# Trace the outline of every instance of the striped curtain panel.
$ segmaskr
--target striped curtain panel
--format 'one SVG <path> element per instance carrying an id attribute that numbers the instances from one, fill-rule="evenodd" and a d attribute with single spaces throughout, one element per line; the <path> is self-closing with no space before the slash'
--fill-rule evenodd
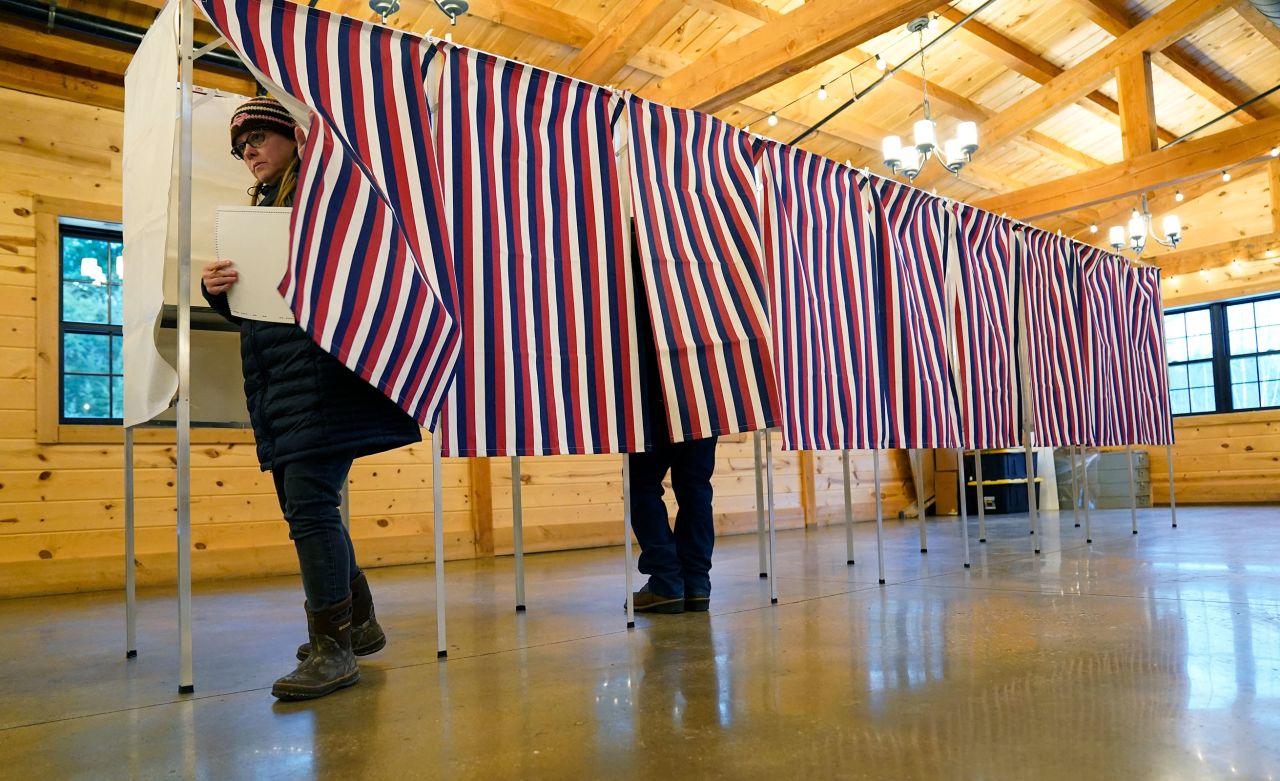
<path id="1" fill-rule="evenodd" d="M 962 440 L 964 448 L 992 449 L 1014 447 L 1020 443 L 1022 427 L 1017 329 L 1017 267 L 1014 254 L 1012 223 L 994 214 L 961 203 L 952 207 L 957 219 L 959 288 L 954 308 L 955 361 L 953 370 L 959 391 Z"/>
<path id="2" fill-rule="evenodd" d="M 608 453 L 642 449 L 644 440 L 635 326 L 634 289 L 629 267 L 620 172 L 614 155 L 623 104 L 610 90 L 478 51 L 441 43 L 443 62 L 436 128 L 460 298 L 461 357 L 443 416 L 443 453 L 453 457 Z"/>
<path id="3" fill-rule="evenodd" d="M 642 276 L 651 314 L 671 440 L 680 441 L 773 427 L 778 416 L 778 395 L 774 375 L 751 141 L 749 135 L 718 119 L 695 111 L 675 109 L 635 97 L 628 100 L 630 176 Z"/>
<path id="4" fill-rule="evenodd" d="M 956 220 L 942 199 L 893 180 L 876 178 L 874 190 L 879 224 L 876 231 L 878 273 L 883 285 L 881 336 L 883 343 L 882 382 L 886 401 L 882 448 L 956 448 L 961 444 L 957 392 L 951 373 L 950 313 L 946 304 L 956 296 Z"/>
<path id="5" fill-rule="evenodd" d="M 1165 445 L 1174 443 L 1163 322 L 1163 306 L 1160 285 L 1160 269 L 1155 267 L 1132 267 L 1128 276 L 1130 329 L 1132 346 L 1132 371 L 1135 398 L 1133 444 Z"/>
<path id="6" fill-rule="evenodd" d="M 757 147 L 763 178 L 764 249 L 770 279 L 774 350 L 782 407 L 781 426 L 786 449 L 825 450 L 874 448 L 882 438 L 879 415 L 882 379 L 876 328 L 878 302 L 872 241 L 874 212 L 865 178 L 852 169 L 815 154 L 773 142 L 763 142 Z"/>
<path id="7" fill-rule="evenodd" d="M 1021 228 L 1014 231 L 1019 258 L 1021 297 L 1027 342 L 1028 383 L 1024 401 L 1031 406 L 1032 444 L 1038 447 L 1053 447 L 1086 444 L 1089 439 L 1085 392 L 1086 376 L 1083 333 L 1084 301 L 1080 262 L 1072 240 L 1040 229 Z"/>
<path id="8" fill-rule="evenodd" d="M 1132 360 L 1132 338 L 1128 313 L 1128 293 L 1129 261 L 1098 248 L 1078 243 L 1075 248 L 1080 259 L 1084 293 L 1084 350 L 1086 373 L 1085 395 L 1090 437 L 1086 444 L 1103 447 L 1124 445 L 1132 443 L 1134 407 Z"/>
<path id="9" fill-rule="evenodd" d="M 428 122 L 424 79 L 431 50 L 420 38 L 282 0 L 201 0 L 200 7 L 239 55 L 279 97 L 300 102 L 314 113 L 301 166 L 292 219 L 289 271 L 279 287 L 301 326 L 318 344 L 428 427 L 433 428 L 458 355 L 458 330 L 453 319 L 450 244 L 446 236 L 440 176 Z"/>

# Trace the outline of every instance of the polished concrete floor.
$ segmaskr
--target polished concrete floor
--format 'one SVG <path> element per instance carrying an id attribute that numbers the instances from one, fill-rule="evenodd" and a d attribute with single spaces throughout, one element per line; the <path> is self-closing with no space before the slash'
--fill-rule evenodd
<path id="1" fill-rule="evenodd" d="M 857 525 L 857 565 L 846 566 L 842 528 L 778 534 L 778 604 L 771 607 L 753 536 L 719 541 L 711 614 L 639 617 L 634 631 L 624 629 L 621 549 L 529 556 L 527 614 L 514 613 L 511 559 L 448 564 L 449 659 L 437 662 L 432 569 L 428 566 L 372 570 L 370 578 L 391 644 L 363 663 L 360 685 L 311 704 L 278 704 L 268 695 L 271 680 L 291 667 L 294 645 L 304 634 L 298 585 L 288 577 L 197 587 L 195 601 L 196 693 L 178 696 L 175 605 L 171 592 L 142 593 L 138 659 L 125 660 L 122 600 L 116 593 L 0 601 L 0 775 L 16 779 L 289 778 L 623 778 L 1132 779 L 1271 778 L 1280 773 L 1280 509 L 1273 507 L 1183 509 L 1173 530 L 1164 509 L 1140 511 L 1141 535 L 1131 536 L 1127 511 L 1094 512 L 1092 547 L 1067 514 L 1044 517 L 1043 555 L 1034 556 L 1025 517 L 990 518 L 987 545 L 979 545 L 973 524 L 973 568 L 963 570 L 958 523 L 930 521 L 928 555 L 921 555 L 914 522 L 886 524 L 886 586 L 877 585 L 873 524 Z"/>

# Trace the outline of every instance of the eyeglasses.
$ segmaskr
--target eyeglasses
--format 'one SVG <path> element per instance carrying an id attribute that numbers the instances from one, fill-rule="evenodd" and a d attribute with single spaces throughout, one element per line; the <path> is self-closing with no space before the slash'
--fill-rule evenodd
<path id="1" fill-rule="evenodd" d="M 259 129 L 249 132 L 241 142 L 232 145 L 231 155 L 238 160 L 243 160 L 244 156 L 244 151 L 247 146 L 256 149 L 260 148 L 264 144 L 267 139 L 267 131 L 262 129 Z"/>

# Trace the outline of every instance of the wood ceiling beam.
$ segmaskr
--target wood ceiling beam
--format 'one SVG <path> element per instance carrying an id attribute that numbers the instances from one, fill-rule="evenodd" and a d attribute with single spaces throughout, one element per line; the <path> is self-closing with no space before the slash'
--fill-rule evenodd
<path id="1" fill-rule="evenodd" d="M 1270 210 L 1273 232 L 1280 233 L 1280 159 L 1272 158 L 1268 163 L 1268 182 L 1270 201 Z"/>
<path id="2" fill-rule="evenodd" d="M 1280 49 L 1280 27 L 1274 24 L 1247 0 L 1241 0 L 1233 6 L 1237 13 L 1259 33 L 1276 47 Z"/>
<path id="3" fill-rule="evenodd" d="M 618 3 L 603 19 L 596 34 L 573 58 L 564 72 L 568 75 L 592 82 L 602 84 L 610 82 L 618 72 L 658 31 L 684 4 L 682 0 L 636 0 Z"/>
<path id="4" fill-rule="evenodd" d="M 1212 135 L 1192 140 L 1094 170 L 1034 186 L 981 201 L 977 205 L 995 212 L 1006 212 L 1024 219 L 1031 219 L 1063 213 L 1085 206 L 1112 201 L 1128 196 L 1198 178 L 1209 172 L 1266 156 L 1280 131 L 1280 117 L 1274 117 Z"/>
<path id="5" fill-rule="evenodd" d="M 1031 128 L 1067 104 L 1075 102 L 1110 79 L 1118 65 L 1144 52 L 1164 48 L 1222 10 L 1222 0 L 1175 0 L 1170 5 L 1141 23 L 1080 63 L 1063 72 L 982 125 L 978 136 L 984 147 L 991 149 Z M 926 185 L 937 178 L 938 173 L 921 174 Z"/>
<path id="6" fill-rule="evenodd" d="M 1274 257 L 1280 264 L 1280 232 L 1223 242 L 1194 249 L 1168 253 L 1153 259 L 1147 259 L 1158 264 L 1166 277 L 1198 272 L 1201 270 L 1225 265 L 1237 260 L 1244 262 Z"/>
<path id="7" fill-rule="evenodd" d="M 1128 159 L 1154 151 L 1157 146 L 1155 108 L 1152 82 L 1151 59 L 1149 53 L 1144 52 L 1120 64 L 1116 69 L 1117 91 L 1120 99 L 1123 158 Z"/>
<path id="8" fill-rule="evenodd" d="M 1174 42 L 1163 51 L 1153 53 L 1155 64 L 1222 111 L 1228 111 L 1248 99 L 1252 95 L 1243 95 L 1237 87 L 1211 71 L 1197 60 L 1194 49 L 1189 44 Z M 1140 23 L 1141 19 L 1113 0 L 1071 0 L 1087 18 L 1112 35 L 1119 37 Z M 1243 110 L 1242 121 L 1265 118 L 1277 113 L 1268 106 L 1255 104 Z"/>
<path id="9" fill-rule="evenodd" d="M 56 72 L 48 68 L 15 59 L 9 56 L 0 55 L 0 87 L 110 109 L 122 109 L 124 102 L 124 86 L 85 77 Z"/>
<path id="10" fill-rule="evenodd" d="M 577 17 L 536 0 L 471 0 L 469 14 L 487 21 L 578 48 L 586 47 L 598 34 L 596 26 Z M 441 16 L 441 30 L 447 23 L 446 17 Z"/>
<path id="11" fill-rule="evenodd" d="M 887 0 L 868 0 L 855 4 L 842 0 L 811 0 L 772 24 L 746 34 L 713 50 L 686 68 L 644 91 L 644 97 L 706 111 L 713 111 L 752 95 L 823 62 L 927 12 L 937 5 L 937 0 L 909 0 L 902 2 Z"/>
<path id="12" fill-rule="evenodd" d="M 996 62 L 1042 85 L 1062 73 L 1063 69 L 992 28 L 974 19 L 967 22 L 959 31 L 960 41 Z M 1107 119 L 1115 123 L 1119 122 L 1119 106 L 1117 101 L 1096 90 L 1087 95 L 1086 99 L 1094 106 L 1107 113 Z M 966 15 L 962 12 L 949 7 L 941 11 L 941 16 L 953 22 L 959 22 Z M 1177 134 L 1160 127 L 1158 131 L 1160 140 L 1166 143 L 1175 139 Z"/>

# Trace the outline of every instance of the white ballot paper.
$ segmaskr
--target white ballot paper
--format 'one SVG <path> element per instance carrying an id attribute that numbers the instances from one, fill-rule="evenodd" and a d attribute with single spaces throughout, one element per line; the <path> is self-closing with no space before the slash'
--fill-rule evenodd
<path id="1" fill-rule="evenodd" d="M 215 224 L 215 245 L 217 258 L 231 260 L 239 278 L 228 291 L 228 302 L 232 313 L 239 318 L 269 322 L 296 323 L 295 317 L 278 290 L 278 286 L 285 273 L 288 260 L 289 226 L 292 209 L 287 207 L 222 206 L 218 208 Z"/>

